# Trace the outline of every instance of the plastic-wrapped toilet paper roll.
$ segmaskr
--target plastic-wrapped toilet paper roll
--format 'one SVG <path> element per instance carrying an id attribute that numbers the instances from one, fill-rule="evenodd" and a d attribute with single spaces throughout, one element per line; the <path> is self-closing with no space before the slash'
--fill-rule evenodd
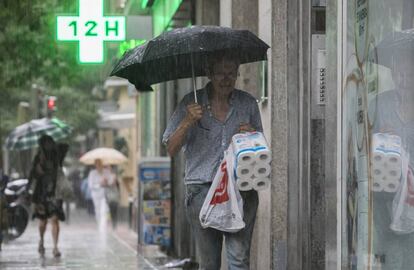
<path id="1" fill-rule="evenodd" d="M 255 152 L 250 150 L 248 151 L 244 151 L 238 154 L 236 162 L 237 166 L 242 165 L 250 165 L 254 163 L 255 161 Z"/>
<path id="2" fill-rule="evenodd" d="M 253 188 L 253 184 L 251 179 L 239 179 L 241 178 L 237 179 L 236 184 L 239 190 L 242 191 L 247 191 L 252 189 Z"/>
<path id="3" fill-rule="evenodd" d="M 249 179 L 253 176 L 254 170 L 253 166 L 251 165 L 238 165 L 236 169 L 236 174 L 237 178 L 245 179 Z"/>
<path id="4" fill-rule="evenodd" d="M 386 155 L 386 162 L 390 164 L 401 166 L 401 155 L 397 153 L 393 152 L 388 152 Z"/>
<path id="5" fill-rule="evenodd" d="M 384 163 L 386 160 L 386 156 L 385 152 L 378 150 L 374 150 L 372 153 L 372 164 L 375 165 Z"/>
<path id="6" fill-rule="evenodd" d="M 401 166 L 401 162 L 400 164 L 388 162 L 386 162 L 384 166 L 384 172 L 387 178 L 388 179 L 394 181 L 399 181 L 401 177 L 402 168 Z"/>
<path id="7" fill-rule="evenodd" d="M 387 175 L 388 179 L 392 180 L 393 181 L 399 181 L 399 180 L 401 176 L 401 170 L 396 170 L 390 169 L 388 170 L 387 171 Z"/>
<path id="8" fill-rule="evenodd" d="M 253 175 L 258 178 L 264 178 L 269 176 L 271 171 L 271 168 L 269 164 L 267 163 L 256 163 L 253 169 Z"/>
<path id="9" fill-rule="evenodd" d="M 387 153 L 386 158 L 386 165 L 389 170 L 393 170 L 400 171 L 401 173 L 402 168 L 402 164 L 401 157 L 399 154 L 393 153 Z"/>
<path id="10" fill-rule="evenodd" d="M 379 180 L 374 180 L 373 183 L 372 187 L 372 191 L 376 192 L 380 192 L 383 191 L 383 186 L 381 181 Z"/>
<path id="11" fill-rule="evenodd" d="M 371 170 L 373 178 L 378 179 L 380 179 L 385 176 L 384 172 L 383 171 L 384 168 L 381 166 L 372 166 Z"/>
<path id="12" fill-rule="evenodd" d="M 271 151 L 267 148 L 263 149 L 261 149 L 256 151 L 255 154 L 255 159 L 257 163 L 269 163 L 271 160 Z"/>
<path id="13" fill-rule="evenodd" d="M 384 181 L 383 190 L 386 192 L 395 192 L 397 191 L 399 186 L 399 182 L 398 181 L 394 181 L 386 180 L 388 181 Z"/>
<path id="14" fill-rule="evenodd" d="M 269 188 L 270 184 L 270 179 L 268 178 L 257 178 L 253 179 L 253 189 L 257 190 L 258 191 L 263 190 Z"/>

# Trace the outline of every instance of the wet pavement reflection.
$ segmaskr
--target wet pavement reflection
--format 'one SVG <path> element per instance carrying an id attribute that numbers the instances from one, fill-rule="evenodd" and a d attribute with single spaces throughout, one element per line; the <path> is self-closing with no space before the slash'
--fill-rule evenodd
<path id="1" fill-rule="evenodd" d="M 37 228 L 37 221 L 32 221 L 23 235 L 19 238 L 3 245 L 3 249 L 0 253 L 0 269 L 4 270 L 21 269 L 118 269 L 126 270 L 129 269 L 162 269 L 162 267 L 156 266 L 157 262 L 165 261 L 161 255 L 157 258 L 145 258 L 141 253 L 137 252 L 136 245 L 136 236 L 131 238 L 131 232 L 126 228 L 119 227 L 115 232 L 110 228 L 100 232 L 97 228 L 93 218 L 83 215 L 79 211 L 75 214 L 71 214 L 71 219 L 70 224 L 62 223 L 59 243 L 59 247 L 62 254 L 62 258 L 54 258 L 52 252 L 53 247 L 50 229 L 49 225 L 47 229 L 45 240 L 45 247 L 46 251 L 44 257 L 40 256 L 37 251 L 39 238 Z"/>

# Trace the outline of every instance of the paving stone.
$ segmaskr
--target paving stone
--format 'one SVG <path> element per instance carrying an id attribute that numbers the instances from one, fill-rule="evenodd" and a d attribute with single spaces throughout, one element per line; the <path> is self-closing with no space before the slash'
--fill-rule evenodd
<path id="1" fill-rule="evenodd" d="M 38 243 L 39 239 L 37 225 L 37 220 L 31 222 L 23 235 L 19 238 L 3 245 L 3 249 L 0 253 L 0 270 L 14 270 L 46 269 L 61 270 L 72 269 L 79 270 L 86 269 L 90 270 L 99 269 L 130 270 L 128 269 L 150 270 L 154 270 L 162 269 L 162 267 L 156 266 L 125 241 L 115 232 L 108 228 L 106 232 L 99 232 L 92 218 L 75 213 L 71 213 L 71 219 L 69 224 L 61 223 L 61 231 L 59 243 L 59 247 L 62 254 L 62 258 L 53 258 L 52 251 L 52 247 L 51 226 L 48 226 L 45 237 L 45 246 L 46 252 L 43 258 L 37 252 Z"/>

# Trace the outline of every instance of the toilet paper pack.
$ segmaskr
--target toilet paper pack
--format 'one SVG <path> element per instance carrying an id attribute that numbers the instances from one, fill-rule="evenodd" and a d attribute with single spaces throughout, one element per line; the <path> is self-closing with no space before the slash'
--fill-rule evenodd
<path id="1" fill-rule="evenodd" d="M 239 189 L 243 191 L 254 189 L 261 190 L 268 188 L 270 184 L 270 179 L 271 169 L 270 165 L 271 159 L 271 153 L 264 135 L 260 132 L 249 132 L 236 134 L 232 137 L 231 146 L 234 155 L 235 173 L 237 181 L 236 184 Z"/>
<path id="2" fill-rule="evenodd" d="M 371 164 L 372 190 L 376 192 L 384 191 L 387 192 L 396 192 L 400 183 L 401 173 L 402 172 L 401 155 L 402 146 L 400 137 L 396 135 L 385 133 L 376 133 L 372 135 Z"/>

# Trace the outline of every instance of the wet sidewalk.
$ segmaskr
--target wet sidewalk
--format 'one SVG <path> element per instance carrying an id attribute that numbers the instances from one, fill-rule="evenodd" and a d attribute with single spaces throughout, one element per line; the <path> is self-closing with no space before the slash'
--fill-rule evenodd
<path id="1" fill-rule="evenodd" d="M 71 219 L 69 224 L 62 223 L 59 244 L 60 251 L 62 252 L 62 257 L 57 259 L 52 256 L 52 248 L 51 227 L 48 226 L 45 237 L 45 246 L 46 252 L 44 258 L 40 257 L 37 251 L 39 239 L 37 227 L 37 221 L 31 222 L 25 232 L 20 238 L 3 245 L 3 249 L 0 253 L 0 269 L 4 270 L 25 269 L 118 269 L 124 270 L 135 269 L 145 270 L 150 269 L 166 269 L 161 266 L 169 259 L 165 255 L 154 248 L 142 247 L 137 246 L 137 236 L 125 226 L 120 225 L 117 230 L 113 231 L 109 227 L 105 234 L 98 231 L 93 219 L 81 210 L 75 212 L 71 213 Z M 149 258 L 143 256 L 148 252 Z"/>

